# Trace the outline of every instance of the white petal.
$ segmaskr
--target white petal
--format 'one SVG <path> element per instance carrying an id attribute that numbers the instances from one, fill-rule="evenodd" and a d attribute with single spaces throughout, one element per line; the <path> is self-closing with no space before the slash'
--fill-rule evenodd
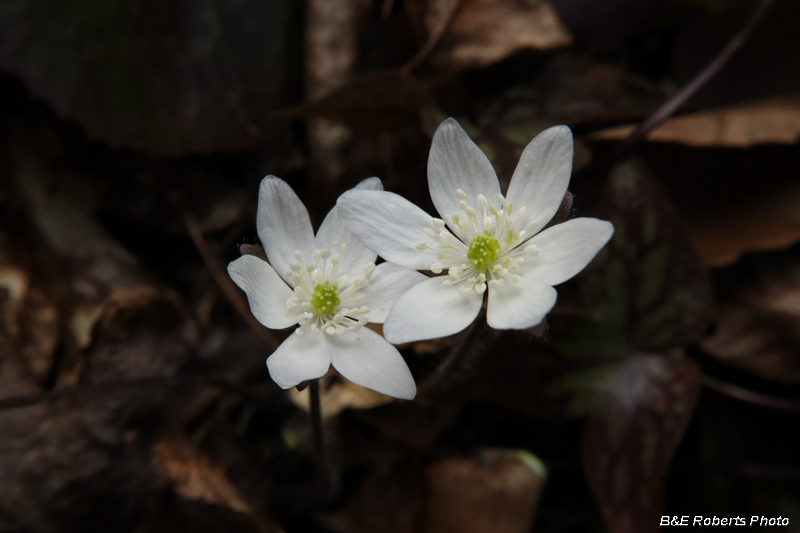
<path id="1" fill-rule="evenodd" d="M 452 223 L 451 216 L 456 213 L 463 213 L 459 205 L 460 200 L 456 191 L 461 188 L 466 194 L 466 202 L 475 208 L 479 207 L 477 196 L 482 193 L 491 203 L 501 191 L 496 174 L 488 158 L 453 118 L 446 120 L 439 126 L 434 135 L 428 162 L 428 179 L 431 198 L 439 213 L 453 231 L 463 239 L 467 236 L 460 235 L 460 229 Z"/>
<path id="2" fill-rule="evenodd" d="M 375 177 L 371 177 L 363 180 L 356 185 L 352 190 L 376 190 L 383 191 L 384 189 L 382 182 L 379 178 Z"/>
<path id="3" fill-rule="evenodd" d="M 228 272 L 233 281 L 246 293 L 251 311 L 257 320 L 269 329 L 283 329 L 297 323 L 297 316 L 286 309 L 286 301 L 292 296 L 292 291 L 268 263 L 254 256 L 246 255 L 228 264 Z"/>
<path id="4" fill-rule="evenodd" d="M 416 396 L 416 386 L 412 375 L 400 353 L 380 335 L 366 328 L 362 328 L 355 332 L 348 332 L 341 336 L 336 335 L 328 336 L 332 363 L 338 372 L 354 383 L 393 397 L 410 400 Z"/>
<path id="5" fill-rule="evenodd" d="M 554 226 L 533 237 L 527 244 L 536 244 L 539 254 L 532 258 L 527 258 L 520 266 L 525 276 L 532 276 L 539 281 L 551 285 L 557 285 L 571 278 L 584 269 L 611 237 L 615 231 L 612 223 L 592 218 L 577 218 Z"/>
<path id="6" fill-rule="evenodd" d="M 384 335 L 388 341 L 397 344 L 452 335 L 466 328 L 477 316 L 483 301 L 483 295 L 471 291 L 466 295 L 461 295 L 456 287 L 446 288 L 441 284 L 448 277 L 440 276 L 419 283 L 403 294 L 391 309 L 384 323 Z"/>
<path id="7" fill-rule="evenodd" d="M 368 321 L 374 323 L 383 323 L 391 307 L 401 295 L 415 285 L 429 278 L 418 272 L 392 263 L 384 262 L 377 266 L 374 273 L 374 283 L 361 291 L 363 297 L 356 301 L 350 302 L 343 299 L 342 304 L 347 307 L 365 306 L 369 307 Z"/>
<path id="8" fill-rule="evenodd" d="M 294 333 L 287 338 L 267 360 L 267 364 L 271 377 L 281 388 L 286 389 L 293 387 L 303 381 L 319 378 L 326 373 L 330 365 L 331 359 L 328 345 L 325 338 L 326 334 L 319 332 L 307 332 L 301 335 Z"/>
<path id="9" fill-rule="evenodd" d="M 508 280 L 501 286 L 490 286 L 488 290 L 489 294 L 488 300 L 487 321 L 488 325 L 495 329 L 525 329 L 539 324 L 555 304 L 557 295 L 554 288 L 535 279 L 528 277 L 522 277 L 518 283 L 512 283 Z"/>
<path id="10" fill-rule="evenodd" d="M 352 233 L 364 244 L 386 260 L 406 267 L 421 270 L 429 269 L 432 264 L 437 262 L 438 243 L 424 233 L 425 228 L 433 228 L 432 217 L 415 205 L 397 194 L 381 191 L 355 190 L 344 193 L 337 202 L 339 218 Z M 427 249 L 419 250 L 416 245 L 425 242 Z"/>
<path id="11" fill-rule="evenodd" d="M 513 174 L 506 197 L 513 202 L 515 209 L 525 206 L 524 220 L 518 229 L 525 229 L 529 234 L 540 231 L 552 218 L 558 209 L 567 190 L 572 169 L 573 155 L 573 140 L 571 130 L 565 126 L 556 126 L 543 131 L 527 145 Z"/>
<path id="12" fill-rule="evenodd" d="M 283 181 L 273 176 L 268 176 L 261 182 L 257 215 L 257 230 L 268 259 L 279 275 L 283 276 L 288 269 L 291 263 L 295 262 L 294 253 L 299 250 L 303 255 L 304 261 L 311 260 L 314 248 L 314 234 L 306 208 L 291 188 Z"/>
<path id="13" fill-rule="evenodd" d="M 317 233 L 315 240 L 315 247 L 322 250 L 328 249 L 334 254 L 338 252 L 339 246 L 343 242 L 346 246 L 346 251 L 340 258 L 340 272 L 349 276 L 353 279 L 362 273 L 365 266 L 376 261 L 377 254 L 362 244 L 345 226 L 340 220 L 338 214 L 339 208 L 335 205 L 325 218 Z M 382 191 L 383 187 L 379 178 L 368 178 L 359 183 L 353 190 L 373 190 Z"/>

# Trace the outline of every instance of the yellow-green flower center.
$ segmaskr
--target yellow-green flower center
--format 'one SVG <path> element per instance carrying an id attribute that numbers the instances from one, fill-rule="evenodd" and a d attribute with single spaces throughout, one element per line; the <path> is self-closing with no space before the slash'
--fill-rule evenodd
<path id="1" fill-rule="evenodd" d="M 326 281 L 325 283 L 316 285 L 311 299 L 311 304 L 315 312 L 319 315 L 328 315 L 334 313 L 340 304 L 340 299 L 338 295 L 337 285 L 332 285 Z"/>
<path id="2" fill-rule="evenodd" d="M 468 258 L 474 267 L 479 270 L 486 270 L 492 267 L 500 257 L 501 253 L 501 249 L 500 242 L 487 231 L 482 235 L 478 236 L 471 241 L 467 254 Z"/>

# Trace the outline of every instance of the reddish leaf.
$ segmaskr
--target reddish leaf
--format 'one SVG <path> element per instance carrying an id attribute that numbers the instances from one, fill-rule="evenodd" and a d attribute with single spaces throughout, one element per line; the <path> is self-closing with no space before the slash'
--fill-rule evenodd
<path id="1" fill-rule="evenodd" d="M 679 355 L 668 357 L 662 354 L 637 354 L 628 360 L 620 370 L 607 382 L 600 398 L 604 409 L 589 420 L 583 435 L 583 461 L 589 485 L 598 504 L 610 533 L 646 533 L 658 531 L 662 505 L 662 484 L 672 457 L 692 413 L 699 389 L 700 371 L 696 364 Z"/>

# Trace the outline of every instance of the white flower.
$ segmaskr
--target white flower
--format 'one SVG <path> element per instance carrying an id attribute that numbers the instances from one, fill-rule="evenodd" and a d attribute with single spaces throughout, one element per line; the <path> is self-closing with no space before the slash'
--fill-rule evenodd
<path id="1" fill-rule="evenodd" d="M 360 385 L 397 398 L 410 399 L 417 393 L 413 377 L 399 352 L 380 335 L 363 326 L 368 322 L 382 323 L 399 295 L 426 278 L 422 274 L 388 262 L 375 266 L 376 254 L 365 247 L 340 223 L 336 207 L 326 216 L 315 238 L 306 208 L 288 185 L 278 178 L 269 175 L 261 182 L 257 219 L 257 229 L 269 263 L 254 256 L 246 255 L 230 263 L 228 269 L 231 278 L 246 293 L 254 316 L 267 328 L 282 329 L 299 323 L 299 328 L 266 360 L 270 375 L 279 386 L 287 390 L 301 382 L 323 376 L 331 364 L 346 378 Z M 383 190 L 380 179 L 372 178 L 360 183 L 355 189 L 376 192 Z"/>
<path id="2" fill-rule="evenodd" d="M 574 219 L 541 231 L 556 213 L 566 192 L 571 172 L 573 151 L 572 134 L 566 126 L 553 127 L 543 132 L 528 144 L 514 173 L 505 197 L 489 160 L 453 119 L 447 119 L 434 134 L 428 165 L 429 188 L 433 202 L 443 219 L 434 218 L 398 195 L 389 192 L 360 190 L 346 192 L 338 201 L 341 220 L 363 243 L 388 261 L 407 267 L 447 275 L 434 277 L 416 285 L 398 299 L 385 321 L 384 334 L 389 342 L 400 343 L 451 335 L 464 329 L 476 318 L 483 304 L 484 293 L 488 292 L 487 322 L 494 329 L 525 329 L 540 323 L 556 302 L 554 286 L 568 280 L 583 269 L 613 235 L 612 223 L 591 218 Z"/>

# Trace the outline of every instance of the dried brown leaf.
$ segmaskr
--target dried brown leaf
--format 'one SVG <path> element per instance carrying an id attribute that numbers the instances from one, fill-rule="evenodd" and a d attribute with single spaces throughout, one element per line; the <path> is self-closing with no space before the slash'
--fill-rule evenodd
<path id="1" fill-rule="evenodd" d="M 545 481 L 545 471 L 539 460 L 524 451 L 521 455 L 503 450 L 486 450 L 474 457 L 450 457 L 432 464 L 426 470 L 428 500 L 424 529 L 425 533 L 521 533 L 530 531 L 539 497 Z"/>
<path id="2" fill-rule="evenodd" d="M 8 251 L 4 246 L 0 246 L 0 311 L 2 315 L 2 325 L 0 335 L 6 335 L 9 342 L 13 343 L 24 358 L 31 373 L 41 384 L 47 379 L 51 372 L 58 343 L 61 339 L 60 326 L 60 316 L 58 310 L 52 301 L 39 287 L 31 286 L 30 277 L 24 270 L 8 263 Z"/>
<path id="3" fill-rule="evenodd" d="M 700 147 L 714 147 L 745 148 L 756 145 L 773 143 L 786 144 L 793 144 L 800 139 L 800 96 L 794 95 L 775 98 L 672 118 L 646 135 L 648 141 L 677 143 Z M 636 126 L 621 126 L 587 135 L 588 140 L 621 140 L 629 136 Z"/>
<path id="4" fill-rule="evenodd" d="M 503 59 L 519 49 L 529 48 L 547 50 L 572 44 L 572 37 L 560 21 L 555 10 L 549 3 L 538 0 L 462 0 L 459 8 L 430 58 L 431 63 L 444 68 L 459 69 L 485 66 Z M 448 16 L 452 0 L 430 0 L 428 7 L 428 16 L 424 19 L 429 32 L 434 33 L 443 26 L 442 18 Z"/>
<path id="5" fill-rule="evenodd" d="M 706 265 L 716 267 L 728 265 L 737 261 L 742 254 L 753 252 L 784 249 L 800 241 L 800 186 L 790 183 L 771 192 L 749 197 L 723 206 L 695 209 L 687 214 L 687 221 L 692 241 Z"/>
<path id="6" fill-rule="evenodd" d="M 700 371 L 696 364 L 679 354 L 636 354 L 625 363 L 604 386 L 596 408 L 596 413 L 588 422 L 583 435 L 583 462 L 589 484 L 610 533 L 647 533 L 659 531 L 659 518 L 662 512 L 663 484 L 670 462 L 691 415 L 699 390 Z"/>
<path id="7" fill-rule="evenodd" d="M 196 452 L 185 444 L 168 441 L 160 441 L 152 447 L 153 463 L 158 471 L 168 479 L 178 494 L 185 498 L 201 500 L 211 504 L 220 505 L 242 513 L 250 513 L 251 509 L 229 480 L 223 468 L 214 464 L 206 457 L 198 456 Z"/>
<path id="8" fill-rule="evenodd" d="M 787 260 L 760 267 L 752 280 L 748 279 L 745 286 L 739 288 L 731 299 L 720 307 L 718 314 L 718 326 L 713 336 L 701 344 L 707 353 L 726 363 L 770 380 L 787 383 L 800 383 L 800 263 L 796 260 Z"/>

